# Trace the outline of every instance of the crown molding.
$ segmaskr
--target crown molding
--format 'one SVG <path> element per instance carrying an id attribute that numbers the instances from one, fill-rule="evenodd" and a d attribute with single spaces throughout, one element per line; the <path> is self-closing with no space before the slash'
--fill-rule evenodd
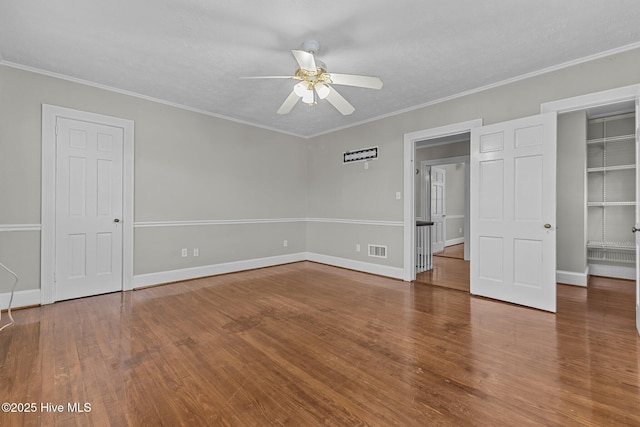
<path id="1" fill-rule="evenodd" d="M 640 48 L 640 41 L 623 46 L 534 71 L 497 82 L 410 107 L 398 110 L 392 112 L 309 135 L 303 135 L 223 115 L 148 96 L 131 91 L 121 89 L 61 74 L 3 60 L 0 54 L 0 65 L 31 72 L 105 90 L 193 112 L 261 129 L 304 139 L 310 139 L 358 126 L 410 112 L 481 92 L 523 80 L 585 63 L 635 49 Z"/>
<path id="2" fill-rule="evenodd" d="M 438 99 L 414 106 L 392 112 L 354 123 L 311 135 L 305 138 L 309 139 L 357 126 L 362 125 L 428 107 L 495 88 L 560 70 L 617 54 L 640 48 L 640 42 L 634 43 L 591 55 L 562 63 L 500 81 Z"/>
<path id="3" fill-rule="evenodd" d="M 3 60 L 0 55 L 0 64 L 8 67 L 17 69 L 63 80 L 116 93 L 137 98 L 156 103 L 200 114 L 249 126 L 300 138 L 306 138 L 305 136 L 262 125 L 212 112 L 160 99 L 134 92 L 70 76 L 12 62 Z"/>

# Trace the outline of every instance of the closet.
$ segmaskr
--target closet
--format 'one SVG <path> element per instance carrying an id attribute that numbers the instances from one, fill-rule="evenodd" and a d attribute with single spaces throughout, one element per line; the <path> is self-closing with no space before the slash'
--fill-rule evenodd
<path id="1" fill-rule="evenodd" d="M 588 119 L 587 145 L 587 256 L 591 274 L 619 277 L 627 277 L 634 268 L 636 258 L 634 236 L 631 229 L 635 223 L 636 195 L 635 182 L 636 167 L 635 159 L 635 112 Z"/>

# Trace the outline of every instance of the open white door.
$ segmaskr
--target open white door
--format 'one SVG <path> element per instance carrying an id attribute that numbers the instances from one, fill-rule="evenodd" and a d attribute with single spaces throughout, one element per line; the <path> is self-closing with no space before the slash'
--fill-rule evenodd
<path id="1" fill-rule="evenodd" d="M 445 247 L 446 236 L 445 209 L 445 187 L 446 171 L 443 169 L 432 167 L 430 169 L 430 180 L 431 184 L 430 197 L 430 220 L 434 223 L 432 227 L 432 253 L 437 253 L 443 251 Z"/>
<path id="2" fill-rule="evenodd" d="M 556 112 L 471 129 L 471 191 L 470 225 L 471 263 L 470 290 L 472 294 L 487 297 L 553 312 L 556 312 L 556 239 L 555 226 L 556 212 Z"/>
<path id="3" fill-rule="evenodd" d="M 635 224 L 632 229 L 635 234 L 636 271 L 636 326 L 638 335 L 640 335 L 640 231 L 640 170 L 639 172 L 640 164 L 640 99 L 636 99 L 636 171 L 636 199 Z"/>

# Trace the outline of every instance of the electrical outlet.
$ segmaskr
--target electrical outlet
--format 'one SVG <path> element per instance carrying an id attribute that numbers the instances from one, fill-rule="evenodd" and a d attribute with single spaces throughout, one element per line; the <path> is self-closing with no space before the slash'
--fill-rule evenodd
<path id="1" fill-rule="evenodd" d="M 400 200 L 401 198 L 401 192 L 397 191 L 399 192 L 396 192 L 395 196 L 396 200 Z"/>
<path id="2" fill-rule="evenodd" d="M 194 248 L 193 251 L 193 255 L 194 257 L 198 257 L 199 255 L 199 248 Z"/>
<path id="3" fill-rule="evenodd" d="M 182 248 L 181 252 L 181 256 L 183 257 L 187 257 L 188 255 L 188 249 L 186 248 Z"/>
<path id="4" fill-rule="evenodd" d="M 364 162 L 364 168 L 366 171 L 369 167 L 369 162 Z"/>
<path id="5" fill-rule="evenodd" d="M 461 227 L 459 229 L 459 233 L 463 233 L 461 232 L 463 231 Z"/>
<path id="6" fill-rule="evenodd" d="M 356 244 L 356 252 L 360 252 L 361 251 L 361 247 L 360 244 Z"/>
<path id="7" fill-rule="evenodd" d="M 283 247 L 285 247 L 285 249 L 288 245 L 288 240 L 284 240 L 283 243 Z"/>

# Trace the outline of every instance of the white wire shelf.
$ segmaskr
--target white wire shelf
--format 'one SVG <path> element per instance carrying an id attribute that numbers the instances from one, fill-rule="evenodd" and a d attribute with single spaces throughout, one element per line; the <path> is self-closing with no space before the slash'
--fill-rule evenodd
<path id="1" fill-rule="evenodd" d="M 589 256 L 586 258 L 590 261 L 603 261 L 611 263 L 631 264 L 635 263 L 635 256 L 631 255 L 629 258 L 625 257 L 621 257 L 622 254 L 616 254 L 619 256 L 610 256 L 613 254 L 607 253 L 602 253 L 595 256 Z"/>
<path id="2" fill-rule="evenodd" d="M 627 134 L 629 135 L 624 135 L 612 137 L 607 137 L 587 140 L 587 144 L 600 144 L 609 143 L 622 142 L 630 140 L 635 140 L 635 134 Z"/>
<path id="3" fill-rule="evenodd" d="M 626 264 L 635 263 L 636 257 L 635 246 L 635 242 L 611 242 L 589 241 L 587 245 L 587 259 L 590 261 L 598 261 L 612 263 L 619 263 Z"/>
<path id="4" fill-rule="evenodd" d="M 604 249 L 627 250 L 631 250 L 631 251 L 635 250 L 635 242 L 631 241 L 620 241 L 616 242 L 608 241 L 588 241 L 587 247 L 593 249 Z"/>
<path id="5" fill-rule="evenodd" d="M 621 202 L 589 202 L 588 201 L 587 206 L 592 207 L 599 207 L 618 206 L 635 206 L 637 202 L 633 201 L 623 201 Z"/>
<path id="6" fill-rule="evenodd" d="M 619 165 L 617 166 L 595 167 L 591 168 L 587 168 L 587 172 L 601 172 L 614 171 L 627 170 L 631 170 L 636 169 L 636 165 Z"/>

